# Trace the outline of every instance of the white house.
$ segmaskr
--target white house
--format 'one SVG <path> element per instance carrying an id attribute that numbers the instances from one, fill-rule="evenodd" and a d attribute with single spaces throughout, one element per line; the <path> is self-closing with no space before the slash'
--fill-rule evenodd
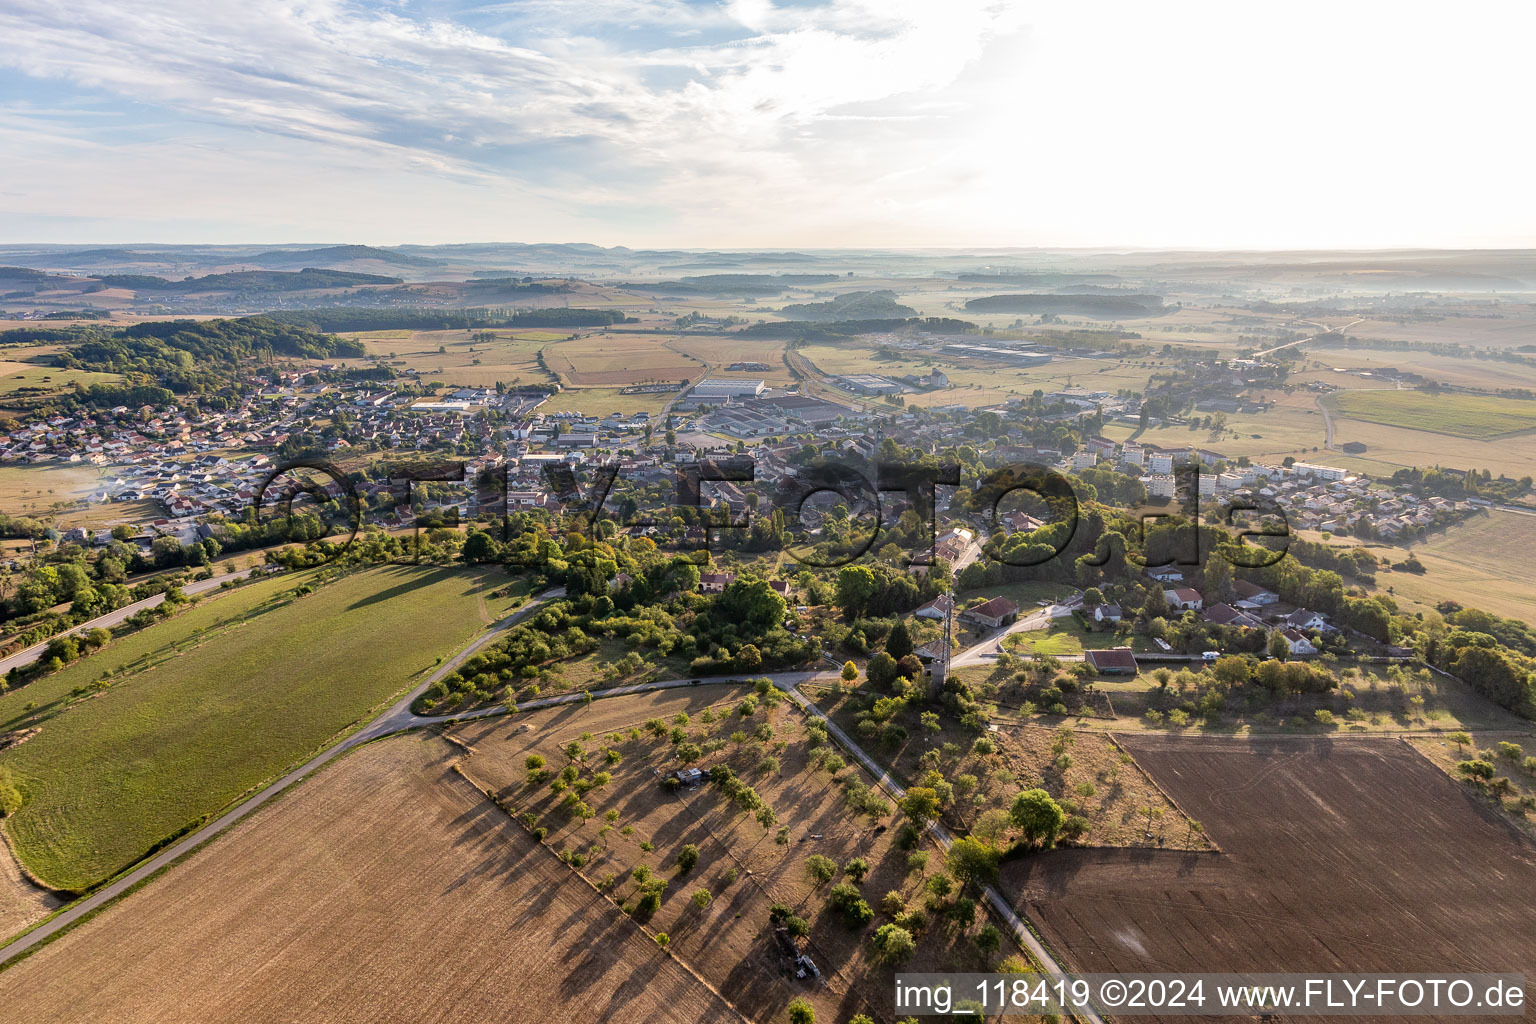
<path id="1" fill-rule="evenodd" d="M 1238 600 L 1236 605 L 1243 608 L 1267 606 L 1278 602 L 1278 595 L 1264 588 L 1245 580 L 1237 580 L 1232 584 Z"/>
<path id="2" fill-rule="evenodd" d="M 943 620 L 949 612 L 952 606 L 952 599 L 948 593 L 942 594 L 918 608 L 914 614 L 919 617 L 934 620 Z"/>
<path id="3" fill-rule="evenodd" d="M 1164 597 L 1170 608 L 1175 608 L 1181 610 L 1200 610 L 1203 605 L 1203 598 L 1199 591 L 1191 588 L 1164 589 Z"/>
<path id="4" fill-rule="evenodd" d="M 1333 631 L 1334 628 L 1321 613 L 1304 609 L 1298 609 L 1283 619 L 1287 626 L 1301 630 Z"/>
<path id="5" fill-rule="evenodd" d="M 1294 656 L 1300 656 L 1317 654 L 1318 650 L 1304 634 L 1293 628 L 1283 630 L 1281 634 L 1287 642 L 1290 654 Z"/>

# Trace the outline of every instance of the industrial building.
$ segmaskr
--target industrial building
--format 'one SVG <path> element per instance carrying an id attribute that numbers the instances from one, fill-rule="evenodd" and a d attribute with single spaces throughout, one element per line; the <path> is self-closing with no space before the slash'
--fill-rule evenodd
<path id="1" fill-rule="evenodd" d="M 694 402 L 703 402 L 713 400 L 727 400 L 733 398 L 748 398 L 760 396 L 766 389 L 766 383 L 760 379 L 723 379 L 707 378 L 699 381 L 688 395 Z"/>

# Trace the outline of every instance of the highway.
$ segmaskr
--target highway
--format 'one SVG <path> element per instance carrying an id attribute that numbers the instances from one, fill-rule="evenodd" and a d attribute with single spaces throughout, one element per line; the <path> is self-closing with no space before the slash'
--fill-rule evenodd
<path id="1" fill-rule="evenodd" d="M 1327 334 L 1335 333 L 1340 334 L 1359 323 L 1364 322 L 1365 318 L 1358 318 L 1348 324 L 1336 328 L 1312 321 L 1300 320 L 1296 322 L 1319 328 L 1318 334 L 1253 353 L 1252 358 L 1259 359 L 1278 351 L 1305 344 Z"/>

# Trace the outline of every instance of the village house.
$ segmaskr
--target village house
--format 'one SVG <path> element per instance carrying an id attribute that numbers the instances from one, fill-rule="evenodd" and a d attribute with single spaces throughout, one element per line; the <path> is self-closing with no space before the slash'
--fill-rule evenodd
<path id="1" fill-rule="evenodd" d="M 1085 659 L 1095 672 L 1103 674 L 1120 674 L 1135 675 L 1139 670 L 1133 651 L 1127 647 L 1085 651 Z"/>
<path id="2" fill-rule="evenodd" d="M 989 629 L 996 629 L 1015 621 L 1020 607 L 1010 600 L 1002 597 L 995 597 L 961 612 L 960 618 L 964 621 Z"/>
<path id="3" fill-rule="evenodd" d="M 1199 591 L 1191 588 L 1164 589 L 1164 597 L 1170 608 L 1181 610 L 1200 610 L 1203 605 L 1203 598 Z"/>
<path id="4" fill-rule="evenodd" d="M 918 617 L 934 620 L 941 621 L 948 615 L 953 605 L 952 597 L 946 592 L 917 608 L 914 614 Z"/>
<path id="5" fill-rule="evenodd" d="M 1301 656 L 1314 655 L 1318 653 L 1318 649 L 1305 634 L 1294 628 L 1289 628 L 1281 631 L 1281 636 L 1286 640 L 1290 655 L 1295 656 Z"/>

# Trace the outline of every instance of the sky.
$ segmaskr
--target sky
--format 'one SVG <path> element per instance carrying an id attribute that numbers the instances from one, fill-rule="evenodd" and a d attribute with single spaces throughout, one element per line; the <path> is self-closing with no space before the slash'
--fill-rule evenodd
<path id="1" fill-rule="evenodd" d="M 1522 3 L 1250 3 L 949 0 L 555 0 L 266 3 L 262 0 L 0 0 L 0 242 L 411 242 L 548 241 L 696 248 L 1058 246 L 1117 248 L 1519 247 L 1536 245 L 1536 203 L 1530 202 L 1529 51 L 1536 6 Z"/>

